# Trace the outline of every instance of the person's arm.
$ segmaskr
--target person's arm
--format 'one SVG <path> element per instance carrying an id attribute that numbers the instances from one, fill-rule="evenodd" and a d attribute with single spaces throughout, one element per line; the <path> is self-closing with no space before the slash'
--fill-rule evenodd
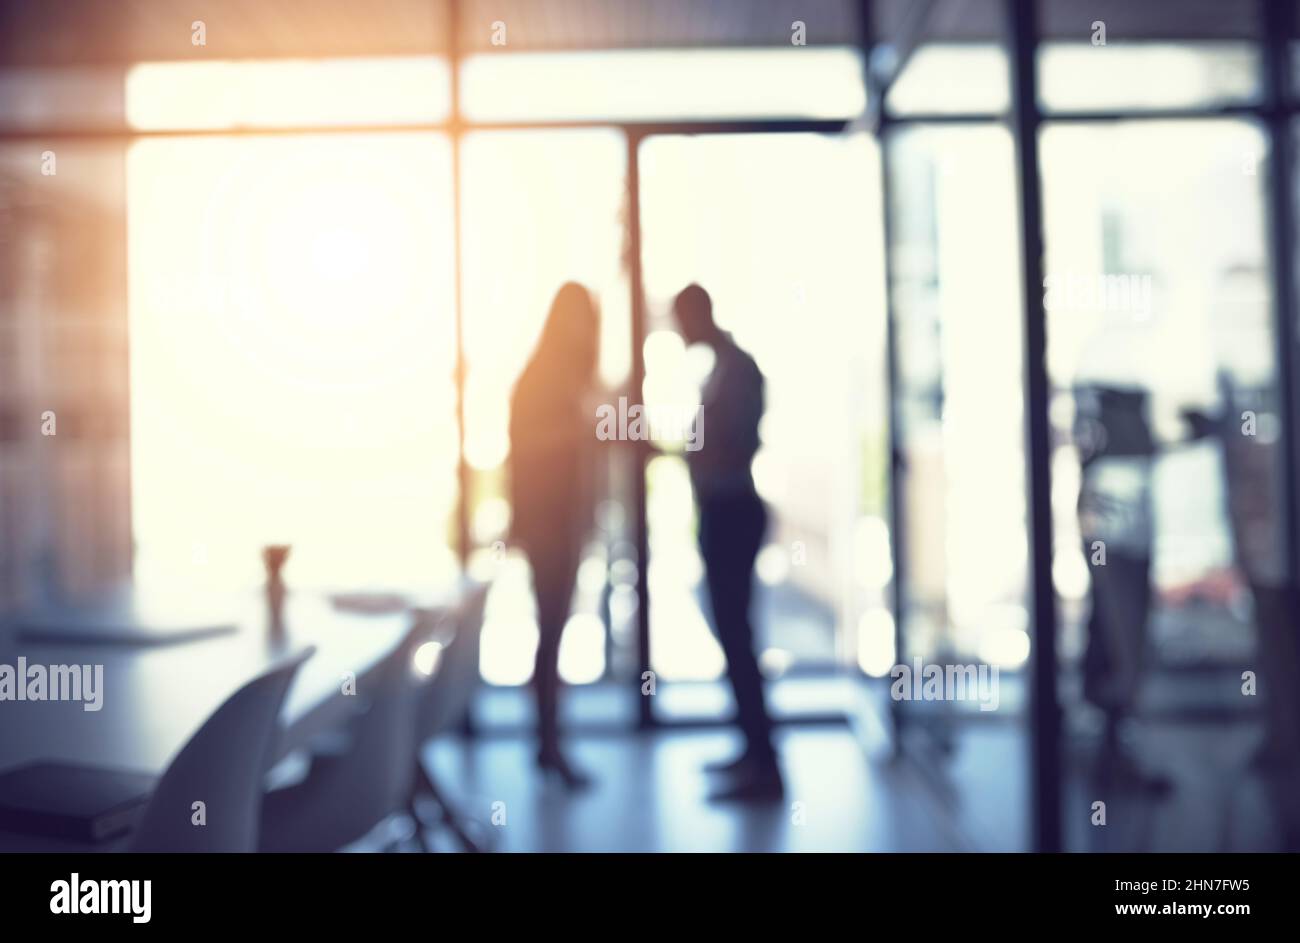
<path id="1" fill-rule="evenodd" d="M 1188 429 L 1188 433 L 1178 444 L 1189 443 L 1216 436 L 1221 419 L 1204 411 L 1193 408 L 1186 408 L 1180 411 L 1180 416 Z"/>

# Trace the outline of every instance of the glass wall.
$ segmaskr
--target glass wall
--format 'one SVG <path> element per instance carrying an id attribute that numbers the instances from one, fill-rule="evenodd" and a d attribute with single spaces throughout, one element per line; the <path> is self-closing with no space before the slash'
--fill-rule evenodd
<path id="1" fill-rule="evenodd" d="M 1052 112 L 1124 110 L 1129 120 L 1047 123 L 1040 138 L 1046 251 L 1044 292 L 1051 399 L 1055 587 L 1059 601 L 1066 845 L 1072 850 L 1223 851 L 1275 847 L 1289 815 L 1275 788 L 1278 762 L 1295 751 L 1293 603 L 1289 602 L 1282 461 L 1287 442 L 1282 425 L 1267 187 L 1271 170 L 1267 129 L 1255 120 L 1191 116 L 1186 120 L 1141 120 L 1143 111 L 1251 106 L 1265 97 L 1258 4 L 1170 2 L 1145 7 L 1141 17 L 1120 9 L 1067 33 L 1063 3 L 1044 3 L 1044 28 L 1053 38 L 1039 48 L 1040 99 Z M 1108 827 L 1094 828 L 1099 808 Z"/>
<path id="2" fill-rule="evenodd" d="M 1102 2 L 1083 10 L 1072 0 L 1039 0 L 1041 41 L 1037 50 L 1039 101 L 1044 108 L 1054 111 L 1119 111 L 1135 113 L 1161 109 L 1226 107 L 1259 103 L 1263 93 L 1260 4 L 1251 0 L 1145 0 L 1140 4 Z"/>
<path id="3" fill-rule="evenodd" d="M 1110 816 L 1127 826 L 1105 832 L 1111 848 L 1209 849 L 1224 823 L 1199 819 L 1193 827 L 1186 809 L 1247 774 L 1263 734 L 1254 702 L 1242 697 L 1242 674 L 1268 658 L 1267 635 L 1284 559 L 1277 446 L 1281 438 L 1262 180 L 1255 167 L 1266 141 L 1252 122 L 1208 121 L 1049 128 L 1043 135 L 1049 358 L 1057 448 L 1053 456 L 1056 584 L 1062 603 L 1063 698 L 1067 708 L 1071 789 L 1109 798 Z M 1095 838 L 1081 828 L 1078 841 Z"/>
<path id="4" fill-rule="evenodd" d="M 445 117 L 450 95 L 446 62 L 433 56 L 387 59 L 165 62 L 138 63 L 122 79 L 123 119 L 133 130 L 160 133 L 132 141 L 126 167 L 131 347 L 131 463 L 136 579 L 142 583 L 229 589 L 257 584 L 263 577 L 259 548 L 271 542 L 294 546 L 285 576 L 294 587 L 373 590 L 438 583 L 456 572 L 452 515 L 457 500 L 454 272 L 450 146 L 447 136 L 435 132 L 239 135 L 211 134 L 219 130 L 429 123 Z"/>
<path id="5" fill-rule="evenodd" d="M 44 76 L 7 71 L 0 86 L 9 125 L 25 132 L 36 121 L 121 134 L 129 157 L 121 171 L 129 256 L 131 477 L 135 577 L 143 582 L 231 588 L 261 579 L 258 547 L 274 541 L 294 544 L 286 577 L 294 586 L 377 589 L 434 581 L 455 569 L 454 510 L 466 503 L 471 572 L 494 580 L 483 649 L 484 678 L 507 685 L 528 681 L 534 635 L 526 565 L 508 547 L 510 514 L 505 479 L 508 393 L 532 347 L 556 287 L 572 278 L 592 288 L 602 311 L 601 400 L 627 395 L 632 350 L 626 196 L 626 131 L 615 126 L 578 131 L 471 131 L 460 136 L 462 336 L 456 337 L 451 153 L 436 124 L 448 118 L 450 87 L 445 59 L 423 58 L 146 62 L 124 70 L 81 69 Z M 764 583 L 794 586 L 789 637 L 771 645 L 765 664 L 778 675 L 796 660 L 833 667 L 853 663 L 862 626 L 883 645 L 884 591 L 890 575 L 883 510 L 883 389 L 851 374 L 880 378 L 879 291 L 879 248 L 864 221 L 879 215 L 855 187 L 843 203 L 830 181 L 873 181 L 875 156 L 867 141 L 809 140 L 791 149 L 777 135 L 763 145 L 770 159 L 711 210 L 726 216 L 807 154 L 827 173 L 819 190 L 789 175 L 770 202 L 788 224 L 824 226 L 826 208 L 841 204 L 820 248 L 772 245 L 763 256 L 783 265 L 784 317 L 854 318 L 835 390 L 878 415 L 864 422 L 848 408 L 819 437 L 836 445 L 834 483 L 796 448 L 799 423 L 827 408 L 774 366 L 773 443 L 763 461 L 765 494 L 789 507 L 782 533 L 761 561 Z M 848 118 L 863 111 L 861 56 L 850 48 L 476 55 L 462 63 L 463 107 L 470 120 Z M 637 674 L 634 453 L 614 446 L 602 459 L 603 492 L 561 657 L 561 673 L 572 683 Z M 705 642 L 658 646 L 664 658 L 698 677 L 716 676 L 721 662 Z M 674 343 L 659 311 L 644 349 L 660 390 Z M 465 495 L 456 493 L 457 343 L 463 348 Z M 653 184 L 679 192 L 693 172 L 679 158 Z M 651 202 L 683 220 L 689 208 L 666 192 Z M 736 299 L 772 308 L 763 280 Z M 807 497 L 828 486 L 843 520 Z M 714 158 L 709 171 L 725 190 L 724 160 Z M 362 126 L 374 132 L 320 133 L 322 128 Z M 857 569 L 846 547 L 875 561 Z M 836 278 L 854 284 L 851 303 Z M 237 503 L 209 498 L 237 492 Z"/>
<path id="6" fill-rule="evenodd" d="M 861 61 L 855 48 L 791 46 L 786 48 L 684 49 L 667 50 L 633 49 L 568 52 L 528 52 L 469 56 L 462 65 L 463 112 L 471 121 L 623 121 L 766 118 L 850 118 L 860 114 L 864 106 Z"/>
<path id="7" fill-rule="evenodd" d="M 693 280 L 712 292 L 718 319 L 767 375 L 767 408 L 754 477 L 775 516 L 758 564 L 761 663 L 773 679 L 830 670 L 881 677 L 914 660 L 1000 667 L 1001 745 L 959 735 L 985 716 L 972 703 L 900 703 L 905 728 L 945 746 L 949 778 L 1012 797 L 1025 784 L 1022 670 L 1033 657 L 1026 508 L 1023 308 L 1004 2 L 883 0 L 869 72 L 893 78 L 883 106 L 897 387 L 886 384 L 879 150 L 864 134 L 654 132 L 618 122 L 855 118 L 865 105 L 859 53 L 844 48 L 475 54 L 460 67 L 468 121 L 606 121 L 604 129 L 469 130 L 460 135 L 463 336 L 455 334 L 454 206 L 447 64 L 437 58 L 268 63 L 150 63 L 134 69 L 8 70 L 0 78 L 0 127 L 27 136 L 38 120 L 114 136 L 107 145 L 61 145 L 47 174 L 45 148 L 6 142 L 0 160 L 0 527 L 24 536 L 0 561 L 0 594 L 24 601 L 126 575 L 132 554 L 125 495 L 130 481 L 138 579 L 232 585 L 258 580 L 261 543 L 293 542 L 291 583 L 374 588 L 428 581 L 456 569 L 452 523 L 458 501 L 469 511 L 471 571 L 494 579 L 481 664 L 486 679 L 509 686 L 529 680 L 535 636 L 526 565 L 509 549 L 507 399 L 559 284 L 572 278 L 592 287 L 602 310 L 601 401 L 628 395 L 633 349 L 644 354 L 648 404 L 693 406 L 709 357 L 681 344 L 668 311 L 673 294 Z M 1266 189 L 1274 166 L 1261 9 L 1249 0 L 1041 2 L 1037 56 L 1053 521 L 1068 847 L 1147 850 L 1259 847 L 1278 829 L 1272 765 L 1294 747 L 1294 642 L 1280 475 L 1288 440 L 1277 350 L 1275 272 Z M 717 681 L 724 667 L 706 618 L 692 498 L 680 451 L 669 445 L 648 464 L 650 664 L 667 682 Z M 560 666 L 571 683 L 637 676 L 633 453 L 612 446 Z M 647 336 L 631 336 L 628 158 L 638 161 Z M 895 396 L 903 625 L 891 622 L 887 394 Z M 697 694 L 657 702 L 667 717 L 721 717 L 724 687 L 681 684 Z M 70 445 L 51 466 L 32 420 L 49 404 Z M 463 368 L 467 492 L 457 493 L 457 369 Z M 363 123 L 371 132 L 261 134 Z M 1111 829 L 1089 827 L 1094 802 L 1106 802 Z M 98 536 L 82 541 L 91 504 Z"/>
<path id="8" fill-rule="evenodd" d="M 1010 134 L 1001 126 L 944 127 L 910 126 L 892 131 L 889 143 L 894 318 L 897 334 L 901 522 L 907 550 L 902 662 L 985 663 L 1015 672 L 1028 658 L 1026 501 L 1019 268 L 1015 255 L 1004 250 L 1018 239 Z M 907 709 L 922 710 L 928 705 L 909 702 Z"/>
<path id="9" fill-rule="evenodd" d="M 624 135 L 613 128 L 575 131 L 474 132 L 463 139 L 464 344 L 466 368 L 466 458 L 471 470 L 469 505 L 474 552 L 470 562 L 474 573 L 492 580 L 481 654 L 484 679 L 497 684 L 523 684 L 531 677 L 537 634 L 527 563 L 510 548 L 507 473 L 510 392 L 534 347 L 556 290 L 566 281 L 578 281 L 590 290 L 601 311 L 599 379 L 605 393 L 594 394 L 591 410 L 594 437 L 596 405 L 626 391 L 631 351 L 624 212 L 627 155 Z M 614 660 L 634 649 L 634 587 L 628 583 L 628 570 L 635 574 L 634 549 L 630 542 L 630 453 L 610 449 L 601 453 L 600 507 L 581 568 L 573 615 L 562 640 L 561 674 L 571 684 L 602 679 Z"/>
<path id="10" fill-rule="evenodd" d="M 873 27 L 879 43 L 872 57 L 872 68 L 880 81 L 890 80 L 883 104 L 889 116 L 901 118 L 942 115 L 1003 115 L 1009 106 L 1008 64 L 1005 40 L 1005 10 L 1003 0 L 935 0 L 923 5 L 907 0 L 878 0 L 872 3 Z"/>
<path id="11" fill-rule="evenodd" d="M 1199 850 L 1271 847 L 1295 820 L 1296 802 L 1279 798 L 1278 761 L 1296 750 L 1295 654 L 1282 480 L 1283 435 L 1267 193 L 1271 168 L 1265 116 L 1225 118 L 1216 109 L 1256 109 L 1267 95 L 1259 4 L 1181 0 L 1143 4 L 1098 3 L 1085 14 L 1066 0 L 1039 2 L 1038 106 L 1045 113 L 1038 154 L 1042 188 L 1054 588 L 1057 598 L 1065 792 L 1060 798 L 1068 847 L 1079 850 Z M 1053 726 L 1048 706 L 1022 715 L 1021 667 L 1031 660 L 1036 627 L 1029 624 L 1020 270 L 1003 250 L 1021 238 L 1009 134 L 979 120 L 1005 111 L 1004 3 L 965 17 L 943 2 L 918 27 L 897 4 L 884 3 L 879 14 L 893 29 L 872 68 L 888 76 L 890 54 L 912 51 L 885 98 L 898 434 L 904 620 L 900 660 L 968 661 L 1001 666 L 1000 706 L 990 718 L 1025 717 L 1032 725 Z M 1014 789 L 1029 769 L 1024 740 L 1002 742 L 946 701 L 900 704 L 904 736 L 948 748 L 941 769 L 965 799 L 979 798 L 991 784 Z M 978 831 L 1006 815 L 965 800 L 962 815 Z M 1001 767 L 972 761 L 971 744 Z"/>
<path id="12" fill-rule="evenodd" d="M 189 583 L 224 588 L 253 585 L 261 578 L 260 547 L 272 542 L 294 545 L 287 577 L 296 587 L 381 588 L 434 582 L 455 568 L 449 526 L 455 499 L 455 349 L 450 212 L 450 156 L 447 138 L 433 134 L 164 138 L 135 142 L 128 159 L 133 481 L 137 579 L 169 585 Z"/>
<path id="13" fill-rule="evenodd" d="M 641 148 L 643 254 L 648 313 L 645 397 L 651 407 L 680 409 L 699 402 L 700 383 L 712 363 L 709 351 L 685 348 L 671 320 L 671 299 L 694 281 L 711 293 L 716 320 L 756 361 L 765 376 L 765 412 L 760 429 L 762 444 L 753 466 L 756 485 L 773 515 L 757 567 L 760 589 L 754 605 L 762 667 L 771 678 L 798 667 L 834 668 L 856 663 L 860 630 L 876 645 L 883 636 L 893 649 L 885 598 L 891 574 L 885 513 L 886 453 L 881 246 L 872 219 L 879 219 L 877 154 L 867 138 L 788 135 L 653 136 Z M 679 447 L 652 460 L 648 469 L 651 665 L 665 680 L 706 680 L 721 676 L 724 658 L 708 627 L 692 493 Z M 716 715 L 721 689 L 709 688 L 682 710 Z"/>
<path id="14" fill-rule="evenodd" d="M 913 756 L 929 766 L 961 796 L 959 816 L 965 828 L 989 847 L 1013 851 L 1024 846 L 1025 809 L 1006 799 L 1024 794 L 1029 725 L 1023 706 L 1032 628 L 1028 612 L 1029 568 L 1021 284 L 1017 253 L 1006 250 L 1019 239 L 1011 133 L 997 123 L 950 126 L 908 124 L 888 131 L 892 304 L 896 353 L 898 531 L 903 557 L 901 647 L 896 658 L 871 672 L 890 675 L 897 734 Z M 915 696 L 926 671 L 976 678 L 963 699 Z"/>

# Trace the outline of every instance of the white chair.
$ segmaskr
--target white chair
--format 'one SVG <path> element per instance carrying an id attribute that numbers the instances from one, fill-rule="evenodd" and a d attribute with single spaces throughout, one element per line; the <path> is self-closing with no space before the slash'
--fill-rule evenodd
<path id="1" fill-rule="evenodd" d="M 470 836 L 475 826 L 456 811 L 430 771 L 419 758 L 420 749 L 430 740 L 461 724 L 467 715 L 480 680 L 479 657 L 485 606 L 489 585 L 473 584 L 467 588 L 451 619 L 441 619 L 434 637 L 442 646 L 432 682 L 421 690 L 416 707 L 416 777 L 407 801 L 407 809 L 417 823 L 422 822 L 420 807 L 422 800 L 431 800 L 438 811 L 439 823 L 448 829 L 466 851 L 485 851 L 485 841 Z"/>
<path id="2" fill-rule="evenodd" d="M 278 731 L 277 719 L 286 693 L 299 668 L 315 650 L 308 648 L 249 682 L 227 699 L 178 752 L 157 784 L 134 831 L 127 837 L 125 850 L 136 852 L 249 852 L 257 850 L 262 783 Z M 194 824 L 196 802 L 204 803 L 205 824 Z"/>
<path id="3" fill-rule="evenodd" d="M 404 813 L 416 777 L 415 742 L 415 692 L 423 680 L 413 669 L 414 654 L 434 628 L 429 620 L 416 619 L 402 642 L 369 677 L 358 685 L 359 712 L 353 717 L 341 737 L 319 742 L 310 757 L 310 766 L 300 780 L 268 792 L 263 800 L 260 850 L 267 852 L 331 852 L 361 839 L 395 813 Z"/>

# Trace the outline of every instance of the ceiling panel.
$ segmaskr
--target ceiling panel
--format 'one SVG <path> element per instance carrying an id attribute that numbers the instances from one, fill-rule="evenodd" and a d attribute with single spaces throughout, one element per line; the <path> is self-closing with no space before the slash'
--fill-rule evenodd
<path id="1" fill-rule="evenodd" d="M 0 0 L 0 63 L 25 65 L 102 64 L 197 58 L 332 57 L 442 53 L 447 49 L 448 0 L 173 0 Z M 794 20 L 805 22 L 808 45 L 842 45 L 856 42 L 859 0 L 459 0 L 460 48 L 467 52 L 502 51 L 492 44 L 495 22 L 505 23 L 506 49 L 515 51 L 787 45 Z M 1041 0 L 1041 22 L 1045 37 L 1087 37 L 1094 20 L 1106 21 L 1109 41 L 1253 36 L 1258 27 L 1256 0 Z M 872 0 L 874 29 L 881 38 L 906 33 L 909 21 L 925 10 L 922 41 L 989 42 L 1005 32 L 1002 0 Z M 191 22 L 204 20 L 207 43 L 202 48 L 191 44 Z"/>

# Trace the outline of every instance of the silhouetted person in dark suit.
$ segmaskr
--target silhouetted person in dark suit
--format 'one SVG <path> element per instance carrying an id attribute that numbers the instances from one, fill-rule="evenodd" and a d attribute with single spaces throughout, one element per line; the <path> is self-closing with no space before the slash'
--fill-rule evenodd
<path id="1" fill-rule="evenodd" d="M 736 702 L 737 719 L 746 741 L 744 752 L 735 761 L 710 768 L 734 776 L 730 785 L 711 796 L 715 799 L 775 800 L 783 796 L 783 783 L 772 739 L 772 725 L 764 700 L 763 682 L 754 649 L 755 641 L 750 615 L 754 566 L 767 526 L 767 511 L 755 489 L 750 466 L 759 445 L 758 427 L 763 411 L 763 377 L 753 359 L 736 345 L 730 335 L 715 326 L 710 296 L 699 285 L 690 285 L 677 296 L 672 309 L 686 343 L 705 343 L 715 351 L 715 364 L 702 392 L 702 427 L 695 430 L 699 448 L 685 453 L 699 511 L 699 540 L 716 632 L 726 657 L 728 674 Z"/>
<path id="2" fill-rule="evenodd" d="M 559 652 L 562 632 L 568 618 L 582 547 L 593 518 L 591 487 L 594 427 L 584 406 L 597 361 L 599 320 L 587 289 L 570 282 L 561 287 L 553 302 L 539 342 L 514 389 L 511 402 L 510 435 L 510 471 L 512 506 L 511 541 L 525 552 L 532 570 L 539 634 L 533 683 L 537 701 L 540 769 L 559 777 L 570 789 L 588 785 L 589 779 L 570 764 L 560 749 L 558 722 Z"/>

